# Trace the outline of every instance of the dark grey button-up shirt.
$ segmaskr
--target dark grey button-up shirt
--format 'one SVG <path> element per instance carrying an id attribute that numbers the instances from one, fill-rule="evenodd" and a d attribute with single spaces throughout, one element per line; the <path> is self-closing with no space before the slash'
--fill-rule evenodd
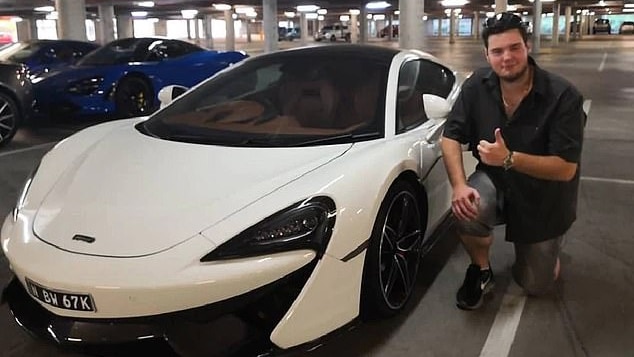
<path id="1" fill-rule="evenodd" d="M 556 155 L 569 162 L 579 163 L 580 159 L 586 115 L 583 111 L 583 97 L 572 84 L 560 77 L 539 68 L 533 59 L 529 57 L 529 63 L 534 69 L 533 87 L 510 119 L 505 113 L 498 76 L 489 68 L 478 69 L 463 85 L 461 94 L 448 118 L 443 136 L 467 144 L 479 163 L 477 168 L 489 174 L 498 189 L 504 192 L 504 220 L 506 224 L 506 240 L 522 243 L 533 243 L 555 238 L 566 232 L 576 218 L 577 194 L 579 179 L 579 169 L 572 181 L 566 182 L 539 179 L 513 170 L 505 171 L 501 168 L 485 165 L 480 159 L 477 149 L 479 140 L 495 141 L 494 130 L 500 128 L 507 147 L 513 151 L 545 156 Z"/>

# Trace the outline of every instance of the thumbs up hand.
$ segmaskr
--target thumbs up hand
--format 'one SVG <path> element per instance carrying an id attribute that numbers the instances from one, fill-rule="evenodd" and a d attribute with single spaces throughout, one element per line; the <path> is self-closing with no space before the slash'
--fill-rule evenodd
<path id="1" fill-rule="evenodd" d="M 488 165 L 493 166 L 503 166 L 504 161 L 509 152 L 505 142 L 501 134 L 501 130 L 498 128 L 496 128 L 494 133 L 495 137 L 495 142 L 491 143 L 485 140 L 480 141 L 477 147 L 482 162 Z"/>

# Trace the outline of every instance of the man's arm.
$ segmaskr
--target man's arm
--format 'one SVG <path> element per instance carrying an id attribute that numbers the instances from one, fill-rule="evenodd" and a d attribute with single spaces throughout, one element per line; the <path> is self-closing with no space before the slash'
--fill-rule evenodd
<path id="1" fill-rule="evenodd" d="M 441 141 L 441 146 L 443 153 L 443 159 L 448 176 L 453 189 L 452 198 L 452 211 L 459 220 L 474 220 L 477 216 L 480 196 L 478 192 L 473 188 L 467 185 L 462 156 L 462 149 L 461 144 L 457 141 L 444 136 Z"/>
<path id="2" fill-rule="evenodd" d="M 559 181 L 569 181 L 573 179 L 577 170 L 577 163 L 568 162 L 558 156 L 539 156 L 518 152 L 514 152 L 512 156 L 513 163 L 512 168 L 517 171 L 541 179 Z"/>
<path id="3" fill-rule="evenodd" d="M 443 137 L 441 141 L 441 146 L 443 154 L 443 159 L 450 183 L 454 189 L 457 187 L 466 185 L 466 178 L 464 170 L 461 144 L 456 140 L 445 137 Z"/>
<path id="4" fill-rule="evenodd" d="M 569 181 L 574 178 L 577 170 L 577 163 L 569 162 L 558 156 L 554 155 L 543 156 L 539 155 L 535 155 L 519 152 L 513 152 L 511 157 L 512 163 L 511 168 L 519 172 L 541 179 L 559 181 Z M 492 143 L 482 140 L 477 147 L 481 158 L 486 165 L 502 167 L 506 158 L 511 153 L 507 147 L 499 128 L 494 133 L 496 141 Z"/>

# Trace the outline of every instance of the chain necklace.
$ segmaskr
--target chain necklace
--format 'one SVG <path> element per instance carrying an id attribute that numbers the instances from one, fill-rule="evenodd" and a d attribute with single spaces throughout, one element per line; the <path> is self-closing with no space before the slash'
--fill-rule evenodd
<path id="1" fill-rule="evenodd" d="M 509 104 L 506 99 L 504 95 L 504 91 L 502 89 L 501 91 L 501 95 L 502 99 L 505 109 L 509 110 L 514 108 L 518 106 L 530 91 L 532 89 L 533 81 L 532 71 L 533 70 L 529 69 L 529 82 L 526 88 L 523 90 L 521 95 L 519 99 L 513 104 Z"/>

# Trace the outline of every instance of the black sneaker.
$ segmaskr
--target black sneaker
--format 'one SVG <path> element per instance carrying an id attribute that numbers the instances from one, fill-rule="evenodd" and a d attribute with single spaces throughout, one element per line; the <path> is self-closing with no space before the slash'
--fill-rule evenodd
<path id="1" fill-rule="evenodd" d="M 478 265 L 472 264 L 468 267 L 463 284 L 458 291 L 456 297 L 456 303 L 458 308 L 466 310 L 471 310 L 478 309 L 482 304 L 484 295 L 489 292 L 490 292 L 494 284 L 494 277 L 491 269 L 482 270 Z"/>

